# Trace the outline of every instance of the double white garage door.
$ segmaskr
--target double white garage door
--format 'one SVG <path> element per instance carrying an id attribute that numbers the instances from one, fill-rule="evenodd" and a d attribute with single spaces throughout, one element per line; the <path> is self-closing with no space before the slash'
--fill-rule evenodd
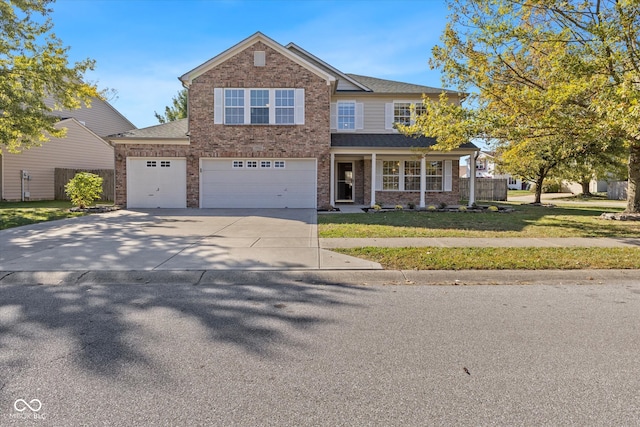
<path id="1" fill-rule="evenodd" d="M 316 159 L 230 159 L 200 159 L 200 207 L 205 208 L 316 208 Z M 187 184 L 186 159 L 172 158 L 127 158 L 127 206 L 133 208 L 186 208 L 186 194 Z"/>

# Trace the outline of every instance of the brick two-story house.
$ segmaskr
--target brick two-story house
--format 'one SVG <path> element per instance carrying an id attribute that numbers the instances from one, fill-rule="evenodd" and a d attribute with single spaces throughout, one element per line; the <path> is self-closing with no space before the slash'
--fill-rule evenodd
<path id="1" fill-rule="evenodd" d="M 118 134 L 109 138 L 115 145 L 116 173 L 116 203 L 132 208 L 176 207 L 209 208 L 326 208 L 340 203 L 424 205 L 442 203 L 457 203 L 459 199 L 458 172 L 459 158 L 472 153 L 478 149 L 470 142 L 451 152 L 419 150 L 435 144 L 430 137 L 411 138 L 398 133 L 393 126 L 394 122 L 409 123 L 412 119 L 411 104 L 421 105 L 423 94 L 437 99 L 441 89 L 343 73 L 294 44 L 283 46 L 259 32 L 179 77 L 188 92 L 188 119 Z"/>

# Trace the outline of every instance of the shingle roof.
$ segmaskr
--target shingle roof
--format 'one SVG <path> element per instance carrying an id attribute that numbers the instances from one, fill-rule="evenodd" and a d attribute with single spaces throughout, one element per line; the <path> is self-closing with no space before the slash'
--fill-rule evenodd
<path id="1" fill-rule="evenodd" d="M 135 129 L 110 136 L 116 138 L 157 138 L 162 139 L 187 138 L 188 126 L 188 119 L 180 119 L 166 123 L 139 129 Z"/>
<path id="2" fill-rule="evenodd" d="M 425 94 L 439 94 L 443 92 L 450 93 L 457 93 L 457 92 L 449 90 L 414 84 L 406 83 L 353 74 L 348 74 L 346 75 L 371 89 L 374 93 Z"/>
<path id="3" fill-rule="evenodd" d="M 422 136 L 416 137 L 412 137 L 401 134 L 365 134 L 343 133 L 336 133 L 331 135 L 331 147 L 354 147 L 363 148 L 367 147 L 378 148 L 423 148 L 430 147 L 436 144 L 436 138 Z M 462 148 L 473 149 L 477 148 L 473 143 L 465 143 L 459 147 Z"/>

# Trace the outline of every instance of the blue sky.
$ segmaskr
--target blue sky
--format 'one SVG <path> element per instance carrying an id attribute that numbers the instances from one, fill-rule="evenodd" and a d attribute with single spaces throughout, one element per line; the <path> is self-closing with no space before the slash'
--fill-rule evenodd
<path id="1" fill-rule="evenodd" d="M 344 72 L 359 74 L 437 87 L 441 87 L 440 72 L 429 69 L 428 62 L 432 47 L 438 43 L 446 21 L 447 9 L 442 0 L 385 1 L 379 0 L 308 1 L 226 0 L 58 0 L 53 6 L 54 33 L 70 48 L 69 59 L 74 62 L 88 57 L 97 60 L 96 70 L 87 74 L 87 80 L 97 83 L 100 88 L 108 88 L 117 90 L 117 97 L 109 102 L 138 127 L 156 125 L 154 111 L 162 112 L 182 86 L 178 77 L 258 31 L 283 44 L 293 42 Z"/>

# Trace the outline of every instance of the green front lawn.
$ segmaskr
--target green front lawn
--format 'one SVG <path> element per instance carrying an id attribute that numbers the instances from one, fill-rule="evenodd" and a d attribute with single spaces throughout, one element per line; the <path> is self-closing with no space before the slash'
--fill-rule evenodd
<path id="1" fill-rule="evenodd" d="M 578 206 L 546 207 L 527 205 L 511 205 L 516 211 L 509 213 L 413 212 L 407 211 L 398 212 L 318 215 L 318 235 L 323 238 L 412 237 L 593 237 L 640 237 L 640 221 L 608 221 L 599 219 L 600 213 L 619 211 L 623 209 Z"/>
<path id="2" fill-rule="evenodd" d="M 34 201 L 32 202 L 0 202 L 0 230 L 9 228 L 41 222 L 80 216 L 85 215 L 82 213 L 76 213 L 68 211 L 72 206 L 71 202 L 63 201 Z"/>
<path id="3" fill-rule="evenodd" d="M 336 252 L 369 260 L 380 263 L 385 269 L 408 270 L 487 270 L 524 269 L 528 270 L 559 269 L 640 269 L 640 249 L 634 248 L 438 248 L 433 247 L 417 248 L 388 248 L 366 247 L 349 249 L 335 249 Z"/>

